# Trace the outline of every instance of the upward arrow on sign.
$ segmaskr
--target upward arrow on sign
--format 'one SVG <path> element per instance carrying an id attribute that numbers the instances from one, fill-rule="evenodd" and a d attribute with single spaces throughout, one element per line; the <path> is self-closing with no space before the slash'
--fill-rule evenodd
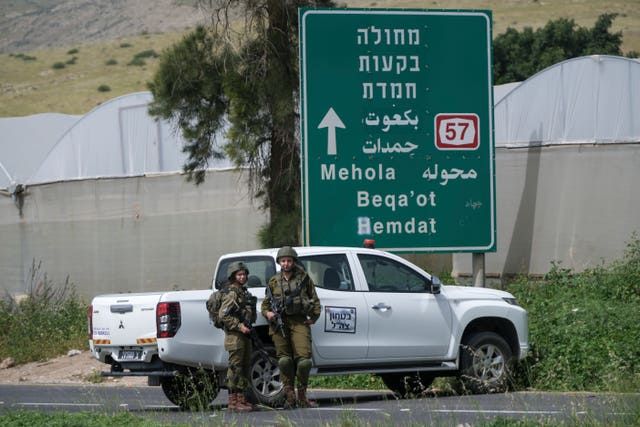
<path id="1" fill-rule="evenodd" d="M 336 128 L 345 128 L 345 126 L 339 117 L 333 109 L 334 108 L 330 108 L 318 126 L 318 129 L 328 128 L 327 149 L 327 155 L 337 155 L 336 138 Z"/>

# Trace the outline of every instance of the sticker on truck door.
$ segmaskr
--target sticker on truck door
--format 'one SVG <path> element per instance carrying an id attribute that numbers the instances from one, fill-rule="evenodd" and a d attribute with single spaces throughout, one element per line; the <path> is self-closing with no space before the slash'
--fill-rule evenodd
<path id="1" fill-rule="evenodd" d="M 341 307 L 325 306 L 325 319 L 324 330 L 325 332 L 346 333 L 351 333 L 355 334 L 356 330 L 356 307 Z"/>

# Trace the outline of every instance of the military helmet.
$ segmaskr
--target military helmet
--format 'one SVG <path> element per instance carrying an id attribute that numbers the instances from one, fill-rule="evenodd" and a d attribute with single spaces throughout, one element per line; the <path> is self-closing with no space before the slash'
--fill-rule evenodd
<path id="1" fill-rule="evenodd" d="M 246 271 L 246 274 L 249 275 L 249 271 L 247 267 L 243 262 L 239 261 L 235 261 L 230 264 L 227 269 L 227 276 L 229 280 L 229 281 L 233 281 L 235 279 L 235 275 L 238 271 L 242 270 Z"/>
<path id="2" fill-rule="evenodd" d="M 296 251 L 292 247 L 288 246 L 284 246 L 278 250 L 276 258 L 276 262 L 279 262 L 280 258 L 283 257 L 290 257 L 294 259 L 294 261 L 297 261 L 298 255 Z"/>

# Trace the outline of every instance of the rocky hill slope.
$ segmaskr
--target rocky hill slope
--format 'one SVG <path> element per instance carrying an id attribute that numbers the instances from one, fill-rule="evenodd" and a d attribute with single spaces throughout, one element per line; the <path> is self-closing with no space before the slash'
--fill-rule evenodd
<path id="1" fill-rule="evenodd" d="M 146 33 L 153 33 L 179 31 L 205 21 L 205 16 L 195 5 L 195 1 L 159 0 L 7 0 L 0 2 L 0 53 L 14 53 L 66 46 Z"/>

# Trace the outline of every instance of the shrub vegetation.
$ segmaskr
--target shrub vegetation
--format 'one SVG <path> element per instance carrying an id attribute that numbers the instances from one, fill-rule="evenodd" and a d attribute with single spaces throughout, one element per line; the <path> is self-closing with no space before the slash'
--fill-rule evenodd
<path id="1" fill-rule="evenodd" d="M 41 265 L 33 262 L 28 287 L 28 294 L 21 296 L 4 295 L 0 302 L 0 360 L 11 356 L 17 364 L 43 360 L 63 354 L 72 349 L 88 349 L 87 334 L 87 313 L 88 305 L 77 296 L 74 285 L 67 280 L 61 285 L 55 285 L 41 270 Z"/>
<path id="2" fill-rule="evenodd" d="M 541 390 L 576 391 L 603 391 L 624 392 L 640 390 L 640 327 L 640 241 L 635 233 L 625 251 L 623 258 L 615 261 L 608 266 L 601 266 L 576 275 L 556 262 L 541 282 L 535 282 L 523 278 L 508 288 L 528 312 L 529 320 L 531 353 L 521 366 L 516 379 L 518 388 L 531 388 Z"/>

